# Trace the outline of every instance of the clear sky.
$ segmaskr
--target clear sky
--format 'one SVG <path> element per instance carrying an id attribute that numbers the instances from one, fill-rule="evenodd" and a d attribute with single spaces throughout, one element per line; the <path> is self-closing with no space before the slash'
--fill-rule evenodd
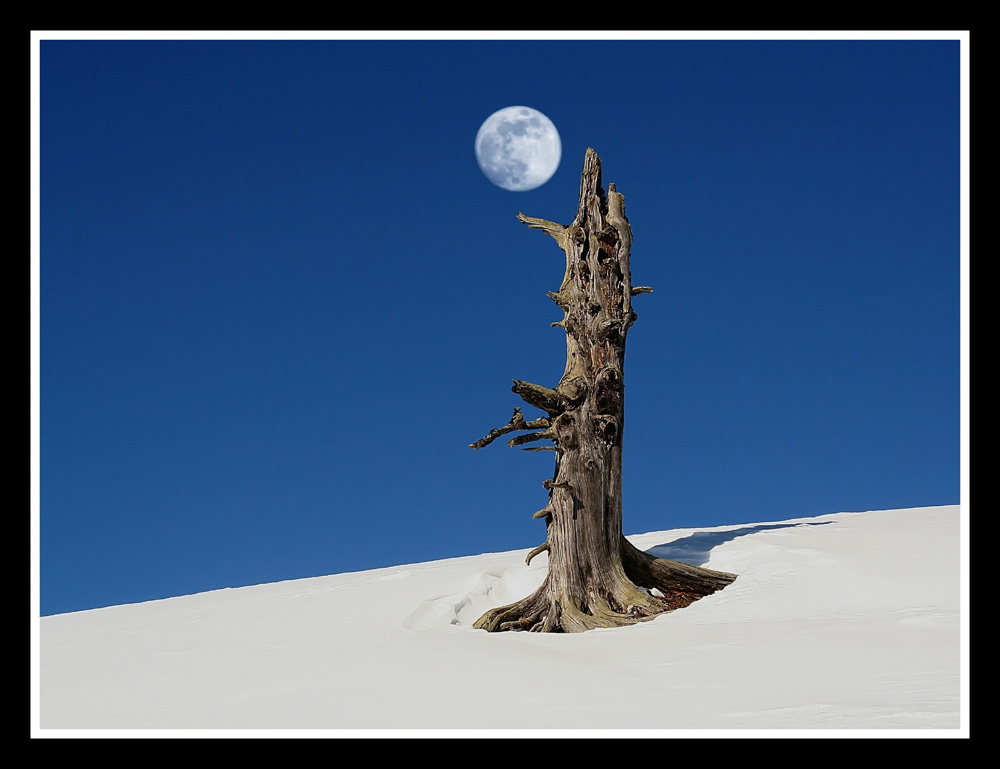
<path id="1" fill-rule="evenodd" d="M 509 389 L 513 378 L 554 386 L 566 354 L 558 308 L 544 295 L 561 281 L 564 259 L 553 240 L 515 220 L 517 212 L 567 223 L 574 216 L 584 153 L 592 145 L 603 160 L 604 181 L 623 191 L 633 232 L 632 281 L 656 290 L 637 299 L 625 373 L 628 421 L 624 436 L 625 533 L 774 520 L 827 513 L 952 504 L 960 502 L 960 43 L 956 40 L 834 41 L 148 41 L 40 41 L 40 600 L 44 615 L 246 585 L 533 546 L 544 539 L 544 524 L 530 516 L 544 504 L 553 458 L 494 444 L 476 453 L 467 445 L 507 422 L 520 400 Z M 547 114 L 562 135 L 562 164 L 549 182 L 530 192 L 508 192 L 490 183 L 477 166 L 472 143 L 484 118 L 502 107 L 524 104 Z"/>

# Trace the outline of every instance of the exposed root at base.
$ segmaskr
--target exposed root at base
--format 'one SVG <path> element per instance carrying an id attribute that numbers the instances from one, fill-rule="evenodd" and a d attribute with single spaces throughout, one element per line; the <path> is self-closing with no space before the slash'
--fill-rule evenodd
<path id="1" fill-rule="evenodd" d="M 663 614 L 687 607 L 699 599 L 722 589 L 736 579 L 736 575 L 707 569 L 679 562 L 656 559 L 630 545 L 626 540 L 624 544 L 622 565 L 629 582 L 619 585 L 614 593 L 601 589 L 585 589 L 580 591 L 582 597 L 575 601 L 554 592 L 548 577 L 535 593 L 517 602 L 488 611 L 477 620 L 473 627 L 491 632 L 516 631 L 543 632 L 583 632 L 590 629 L 620 627 L 646 621 Z M 654 588 L 660 595 L 651 593 Z"/>

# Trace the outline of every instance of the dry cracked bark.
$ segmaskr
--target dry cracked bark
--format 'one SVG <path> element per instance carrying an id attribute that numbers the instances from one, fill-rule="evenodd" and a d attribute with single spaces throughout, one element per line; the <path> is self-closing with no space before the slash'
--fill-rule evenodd
<path id="1" fill-rule="evenodd" d="M 526 449 L 555 451 L 555 475 L 543 482 L 549 502 L 532 516 L 546 521 L 546 540 L 528 554 L 527 562 L 542 552 L 548 552 L 548 574 L 537 592 L 515 603 L 487 611 L 474 626 L 489 631 L 579 632 L 595 628 L 629 625 L 683 607 L 732 583 L 736 575 L 652 557 L 631 545 L 622 534 L 622 440 L 624 424 L 624 359 L 627 334 L 637 317 L 632 308 L 632 297 L 653 291 L 647 286 L 632 286 L 630 270 L 631 231 L 624 209 L 624 197 L 611 183 L 606 194 L 601 185 L 601 163 L 594 149 L 587 149 L 576 216 L 569 226 L 518 214 L 519 220 L 552 236 L 566 255 L 566 270 L 558 291 L 547 293 L 564 312 L 564 319 L 554 324 L 565 330 L 567 353 L 564 373 L 555 389 L 514 379 L 513 392 L 548 416 L 527 421 L 518 407 L 508 425 L 495 429 L 470 447 L 478 450 L 504 434 L 532 431 L 507 440 L 510 446 L 549 440 L 551 444 Z"/>

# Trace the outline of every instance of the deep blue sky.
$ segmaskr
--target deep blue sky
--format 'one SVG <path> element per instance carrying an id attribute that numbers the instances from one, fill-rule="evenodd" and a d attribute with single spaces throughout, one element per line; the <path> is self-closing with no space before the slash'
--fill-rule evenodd
<path id="1" fill-rule="evenodd" d="M 960 43 L 956 41 L 383 41 L 40 41 L 40 596 L 43 615 L 259 583 L 533 546 L 544 538 L 544 525 L 529 516 L 543 504 L 553 458 L 494 445 L 475 453 L 467 445 L 508 420 L 519 399 L 508 390 L 512 377 L 554 386 L 562 372 L 565 350 L 558 310 L 545 295 L 562 278 L 563 256 L 552 240 L 515 220 L 517 212 L 567 222 L 573 218 L 585 149 L 592 145 L 603 159 L 604 179 L 623 191 L 634 234 L 633 281 L 656 290 L 635 300 L 640 318 L 629 334 L 624 483 L 626 533 L 771 520 L 828 513 L 960 503 Z M 534 191 L 513 194 L 490 184 L 474 161 L 473 140 L 482 120 L 499 108 L 522 103 L 544 112 L 560 129 L 564 157 L 553 179 Z"/>

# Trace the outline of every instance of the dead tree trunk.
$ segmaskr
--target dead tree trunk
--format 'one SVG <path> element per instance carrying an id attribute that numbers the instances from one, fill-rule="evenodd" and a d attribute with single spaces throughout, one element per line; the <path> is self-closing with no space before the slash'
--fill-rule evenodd
<path id="1" fill-rule="evenodd" d="M 487 631 L 524 630 L 547 632 L 579 632 L 594 628 L 626 625 L 680 608 L 733 582 L 735 575 L 652 557 L 632 546 L 622 535 L 622 440 L 624 424 L 624 359 L 627 334 L 637 317 L 632 308 L 632 297 L 653 289 L 631 284 L 630 265 L 631 230 L 624 211 L 624 196 L 609 185 L 607 196 L 601 186 L 601 162 L 593 149 L 587 149 L 576 218 L 567 226 L 518 214 L 519 220 L 552 236 L 566 255 L 566 270 L 559 290 L 548 294 L 565 314 L 557 324 L 566 332 L 567 356 L 564 374 L 554 389 L 514 379 L 513 392 L 548 415 L 529 422 L 517 408 L 509 424 L 495 429 L 470 447 L 478 450 L 502 435 L 529 430 L 508 440 L 510 447 L 537 441 L 553 442 L 526 450 L 555 452 L 555 473 L 542 484 L 548 492 L 547 505 L 532 516 L 545 520 L 547 540 L 528 554 L 527 561 L 543 551 L 548 551 L 548 574 L 538 591 L 521 601 L 486 612 L 474 625 Z"/>

